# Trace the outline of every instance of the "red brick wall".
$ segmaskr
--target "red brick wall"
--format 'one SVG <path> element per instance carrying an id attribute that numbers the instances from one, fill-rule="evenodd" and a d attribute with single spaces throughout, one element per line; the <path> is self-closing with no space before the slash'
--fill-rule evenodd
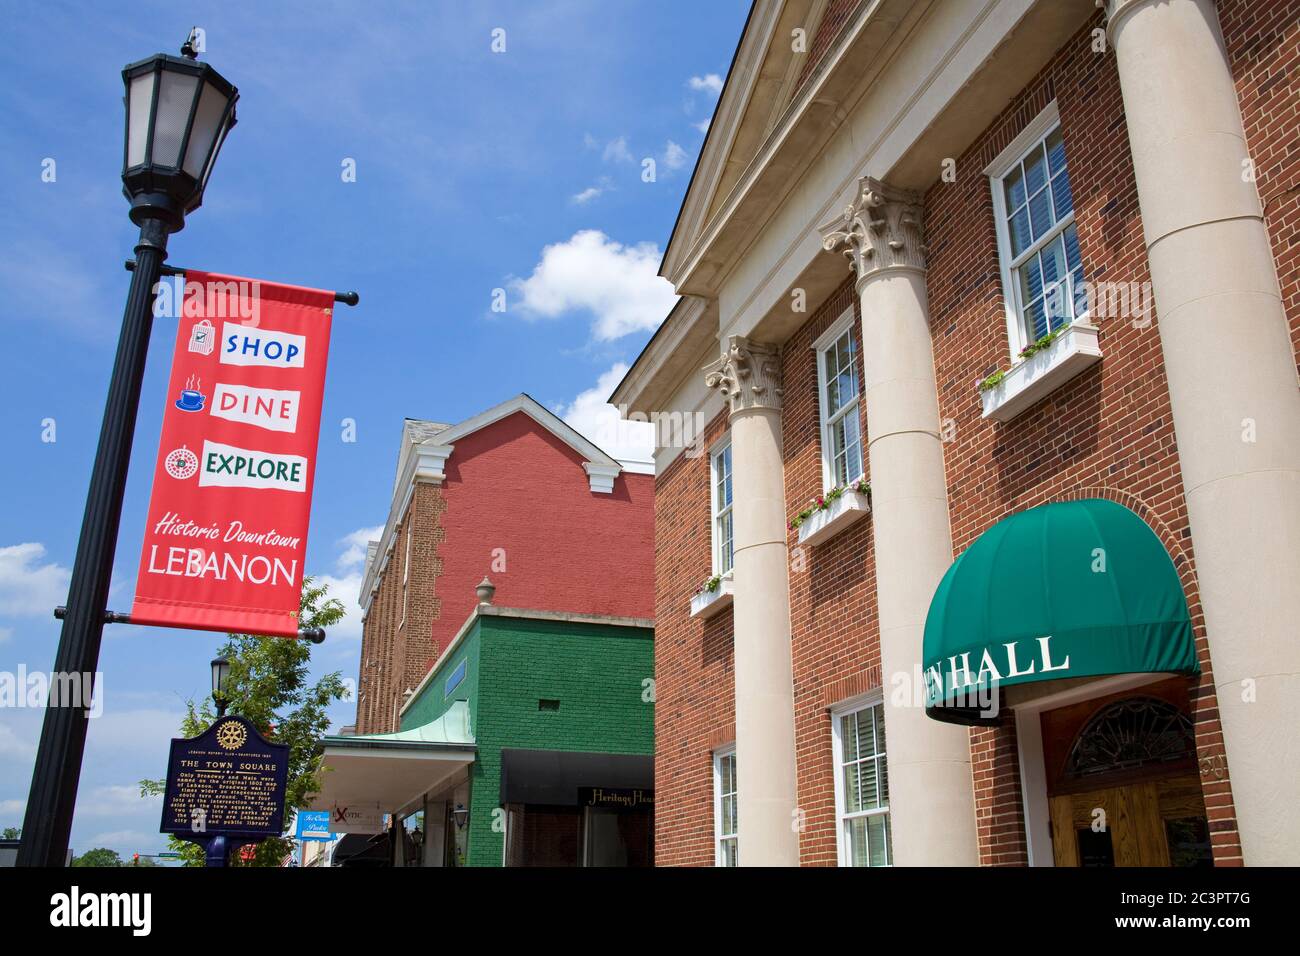
<path id="1" fill-rule="evenodd" d="M 655 497 L 656 664 L 655 755 L 656 798 L 655 815 L 656 865 L 714 865 L 713 750 L 735 739 L 733 613 L 728 609 L 707 620 L 692 619 L 688 610 L 693 593 L 712 573 L 710 462 L 708 454 L 690 457 L 683 453 L 657 478 Z M 703 448 L 711 448 L 728 430 L 728 414 L 724 410 L 705 429 Z"/>
<path id="2" fill-rule="evenodd" d="M 659 478 L 656 491 L 657 588 L 656 637 L 656 850 L 659 865 L 714 864 L 712 751 L 734 740 L 734 683 L 731 611 L 703 623 L 689 618 L 689 598 L 711 570 L 710 465 L 707 455 L 692 459 L 682 455 Z M 797 532 L 791 531 L 791 619 L 799 805 L 804 815 L 800 860 L 807 865 L 835 865 L 836 857 L 830 706 L 879 686 L 879 654 L 870 517 L 816 548 L 798 548 Z M 856 301 L 849 279 L 783 347 L 784 405 L 782 431 L 786 495 L 791 519 L 822 487 L 816 357 L 810 345 Z M 711 447 L 728 429 L 725 410 L 706 429 L 705 447 Z"/>
<path id="3" fill-rule="evenodd" d="M 432 655 L 431 622 L 437 618 L 439 602 L 436 583 L 440 563 L 435 551 L 443 535 L 437 519 L 442 507 L 441 490 L 437 485 L 417 483 L 411 503 L 395 533 L 393 552 L 363 625 L 356 727 L 358 733 L 388 732 L 397 729 L 397 715 L 404 701 L 404 690 L 417 686 Z M 409 538 L 411 570 L 404 590 L 403 579 Z"/>
<path id="4" fill-rule="evenodd" d="M 1204 673 L 1191 689 L 1199 755 L 1205 766 L 1221 765 L 1223 751 L 1160 346 L 1157 319 L 1145 328 L 1120 318 L 1100 321 L 1103 360 L 1008 424 L 983 421 L 976 383 L 1010 361 L 989 183 L 981 171 L 1054 96 L 1060 111 L 1084 265 L 1089 281 L 1146 282 L 1149 277 L 1115 58 L 1090 51 L 1091 29 L 1101 23 L 1100 15 L 1060 50 L 1044 70 L 957 162 L 956 182 L 936 184 L 926 196 L 930 304 L 941 415 L 953 435 L 945 450 L 955 552 L 959 553 L 999 518 L 1041 503 L 1086 495 L 1112 497 L 1139 512 L 1161 535 L 1183 577 Z M 981 861 L 986 864 L 1026 863 L 1017 760 L 1011 726 L 971 732 Z M 1240 852 L 1228 780 L 1202 773 L 1217 862 L 1239 862 Z"/>
<path id="5" fill-rule="evenodd" d="M 800 860 L 805 865 L 837 865 L 831 719 L 828 707 L 879 686 L 879 637 L 875 593 L 875 563 L 870 516 L 816 547 L 799 548 L 797 530 L 789 532 L 792 657 L 794 680 L 798 799 L 804 825 L 800 840 Z M 850 308 L 854 309 L 854 336 L 858 346 L 858 375 L 862 382 L 861 326 L 851 276 L 783 346 L 784 406 L 782 423 L 785 494 L 790 519 L 823 490 L 817 360 L 811 344 Z M 859 405 L 864 462 L 866 468 L 864 400 Z"/>
<path id="6" fill-rule="evenodd" d="M 613 494 L 591 492 L 580 455 L 521 411 L 457 441 L 445 468 L 442 563 L 442 613 L 433 630 L 433 643 L 445 648 L 476 604 L 475 587 L 486 573 L 497 586 L 494 603 L 508 607 L 651 618 L 654 611 L 654 478 L 650 475 L 622 474 L 616 479 Z M 504 550 L 506 571 L 492 571 L 494 549 Z"/>
<path id="7" fill-rule="evenodd" d="M 616 478 L 613 493 L 592 493 L 581 455 L 521 411 L 458 440 L 445 468 L 446 480 L 440 485 L 418 483 L 396 537 L 392 556 L 382 576 L 363 631 L 358 733 L 396 731 L 405 690 L 417 687 L 441 649 L 448 645 L 477 603 L 475 587 L 486 574 L 496 586 L 495 605 L 590 614 L 651 618 L 654 611 L 654 477 L 627 473 Z M 403 572 L 408 535 L 411 539 L 411 570 L 403 603 Z"/>
<path id="8" fill-rule="evenodd" d="M 1100 15 L 1077 34 L 957 162 L 957 182 L 937 184 L 926 196 L 929 290 L 941 415 L 953 433 L 945 450 L 955 554 L 1003 516 L 1049 501 L 1098 496 L 1120 501 L 1150 523 L 1172 556 L 1188 597 L 1204 674 L 1190 686 L 1202 780 L 1217 864 L 1241 862 L 1158 335 L 1158 319 L 1145 329 L 1120 318 L 1101 323 L 1102 362 L 1007 425 L 982 421 L 975 383 L 1010 362 L 990 189 L 983 168 L 1055 96 L 1061 113 L 1084 264 L 1090 281 L 1146 282 L 1149 278 L 1114 56 L 1091 53 L 1091 30 L 1102 23 Z M 657 484 L 657 854 L 663 865 L 713 863 L 712 748 L 735 737 L 730 612 L 705 625 L 690 620 L 686 605 L 710 567 L 708 460 L 678 458 Z M 792 532 L 791 613 L 800 808 L 806 813 L 800 856 L 804 864 L 834 864 L 835 847 L 830 705 L 880 684 L 870 516 L 851 530 L 803 556 L 806 570 L 798 571 L 797 537 Z M 1300 0 L 1221 0 L 1221 14 L 1295 342 L 1300 345 L 1300 122 Z M 809 345 L 855 298 L 847 281 L 784 346 L 785 404 L 783 423 L 786 500 L 791 517 L 821 487 L 815 360 Z M 1014 723 L 1009 714 L 1001 727 L 971 732 L 981 863 L 1024 866 L 1027 860 Z M 833 0 L 813 45 L 803 79 L 809 75 L 856 3 Z M 725 412 L 709 426 L 710 444 L 727 428 Z"/>
<path id="9" fill-rule="evenodd" d="M 1284 306 L 1290 323 L 1294 351 L 1300 356 L 1300 140 L 1296 131 L 1300 130 L 1300 0 L 1219 0 L 1220 19 L 1238 92 L 1249 149 L 1255 166 L 1257 184 L 1273 246 Z"/>

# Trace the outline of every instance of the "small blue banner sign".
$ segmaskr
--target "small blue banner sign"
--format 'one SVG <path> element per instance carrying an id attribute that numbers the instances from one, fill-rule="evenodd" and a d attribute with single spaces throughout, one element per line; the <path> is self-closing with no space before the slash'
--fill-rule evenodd
<path id="1" fill-rule="evenodd" d="M 223 835 L 256 838 L 281 835 L 289 756 L 289 745 L 269 743 L 247 719 L 235 715 L 220 717 L 197 738 L 172 739 L 160 831 L 196 841 Z"/>
<path id="2" fill-rule="evenodd" d="M 336 837 L 330 831 L 330 811 L 314 811 L 298 810 L 296 824 L 296 839 L 307 841 L 330 841 Z"/>

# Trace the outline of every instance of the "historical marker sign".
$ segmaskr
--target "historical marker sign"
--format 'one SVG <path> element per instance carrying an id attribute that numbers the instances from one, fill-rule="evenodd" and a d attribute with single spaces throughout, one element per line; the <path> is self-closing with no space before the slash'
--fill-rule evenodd
<path id="1" fill-rule="evenodd" d="M 289 746 L 268 742 L 249 721 L 235 715 L 220 718 L 198 737 L 172 740 L 166 782 L 161 831 L 189 839 L 226 835 L 249 837 L 280 836 L 282 829 L 289 754 Z"/>

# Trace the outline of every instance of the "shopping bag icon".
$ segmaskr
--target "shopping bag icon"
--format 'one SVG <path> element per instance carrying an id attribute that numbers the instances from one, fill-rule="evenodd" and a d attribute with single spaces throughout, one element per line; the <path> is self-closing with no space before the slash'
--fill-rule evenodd
<path id="1" fill-rule="evenodd" d="M 188 348 L 188 352 L 210 355 L 215 347 L 215 328 L 209 320 L 204 319 L 194 324 L 192 328 Z"/>

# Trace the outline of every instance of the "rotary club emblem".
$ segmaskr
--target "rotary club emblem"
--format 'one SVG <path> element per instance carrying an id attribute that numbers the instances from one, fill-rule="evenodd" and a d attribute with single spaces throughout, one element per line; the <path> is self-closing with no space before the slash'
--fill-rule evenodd
<path id="1" fill-rule="evenodd" d="M 227 721 L 218 728 L 216 736 L 217 741 L 221 747 L 227 750 L 234 750 L 243 746 L 247 739 L 247 731 L 238 721 Z"/>
<path id="2" fill-rule="evenodd" d="M 197 472 L 199 465 L 198 456 L 185 446 L 181 446 L 180 448 L 172 451 L 165 459 L 164 466 L 167 473 L 175 479 L 187 479 L 191 477 Z"/>

